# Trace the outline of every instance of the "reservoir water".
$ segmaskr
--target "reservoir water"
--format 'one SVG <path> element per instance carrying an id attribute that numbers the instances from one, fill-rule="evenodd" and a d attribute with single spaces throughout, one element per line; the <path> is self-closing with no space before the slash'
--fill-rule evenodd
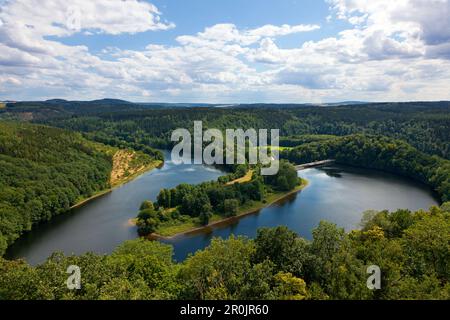
<path id="1" fill-rule="evenodd" d="M 197 184 L 204 181 L 215 180 L 224 173 L 217 169 L 209 166 L 195 165 L 175 165 L 170 161 L 170 152 L 165 152 L 164 156 L 166 160 L 162 168 L 150 171 L 102 196 L 64 214 L 54 217 L 51 221 L 37 226 L 30 232 L 25 234 L 10 247 L 6 254 L 6 258 L 23 258 L 32 265 L 42 262 L 55 251 L 61 251 L 67 254 L 80 254 L 90 251 L 98 253 L 110 253 L 125 240 L 133 239 L 137 237 L 136 227 L 130 225 L 129 220 L 136 217 L 141 203 L 145 200 L 155 200 L 161 188 L 172 188 L 181 183 Z"/>
<path id="2" fill-rule="evenodd" d="M 243 235 L 251 238 L 255 238 L 258 228 L 285 225 L 306 239 L 312 239 L 312 231 L 322 219 L 335 223 L 347 231 L 358 229 L 363 212 L 367 210 L 394 210 L 400 208 L 406 208 L 412 210 L 425 209 L 438 204 L 438 198 L 428 187 L 413 180 L 378 171 L 339 165 L 332 165 L 323 167 L 304 170 L 299 172 L 300 176 L 307 179 L 309 183 L 305 189 L 284 199 L 279 202 L 261 210 L 256 214 L 247 216 L 232 224 L 193 235 L 183 236 L 166 241 L 174 246 L 175 258 L 179 261 L 183 260 L 191 253 L 208 246 L 213 237 L 227 238 L 231 235 Z"/>
<path id="3" fill-rule="evenodd" d="M 363 211 L 370 209 L 380 210 L 387 209 L 407 208 L 411 210 L 427 209 L 432 205 L 438 204 L 438 200 L 429 188 L 412 180 L 382 172 L 339 165 L 328 166 L 300 171 L 299 175 L 307 179 L 310 183 L 304 190 L 256 213 L 231 224 L 189 236 L 182 236 L 165 242 L 174 245 L 175 259 L 181 261 L 189 254 L 208 245 L 213 237 L 227 237 L 232 234 L 254 237 L 258 228 L 285 225 L 304 237 L 310 239 L 312 230 L 322 220 L 328 220 L 348 230 L 358 228 Z M 7 258 L 25 258 L 29 263 L 34 264 L 42 262 L 54 251 L 79 254 L 89 251 L 100 253 L 109 253 L 123 241 L 137 237 L 136 228 L 129 225 L 129 219 L 134 218 L 143 200 L 155 200 L 160 189 L 173 187 L 181 183 L 197 183 L 216 179 L 224 173 L 212 167 L 197 165 L 174 165 L 170 160 L 170 153 L 165 153 L 167 160 L 162 168 L 151 171 L 99 198 L 39 226 L 19 239 L 7 252 Z"/>

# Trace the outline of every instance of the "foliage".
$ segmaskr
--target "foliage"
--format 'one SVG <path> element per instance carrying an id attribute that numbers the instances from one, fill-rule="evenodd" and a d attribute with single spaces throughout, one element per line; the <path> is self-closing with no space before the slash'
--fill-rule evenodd
<path id="1" fill-rule="evenodd" d="M 265 176 L 265 182 L 271 185 L 276 189 L 280 191 L 289 191 L 294 189 L 298 184 L 298 177 L 296 169 L 293 165 L 286 161 L 280 161 L 279 168 L 278 172 L 274 175 Z"/>
<path id="2" fill-rule="evenodd" d="M 307 245 L 305 240 L 297 237 L 296 233 L 292 232 L 286 227 L 282 226 L 277 228 L 262 228 L 258 230 L 256 239 L 255 240 L 256 250 L 253 258 L 255 262 L 260 263 L 268 259 L 273 263 L 278 270 L 299 275 L 304 275 L 304 267 L 306 262 L 309 258 L 307 251 L 305 249 Z"/>
<path id="3" fill-rule="evenodd" d="M 32 267 L 21 260 L 9 261 L 0 258 L 0 299 L 284 299 L 449 299 L 450 223 L 449 203 L 433 208 L 428 211 L 420 210 L 414 213 L 401 210 L 393 212 L 374 212 L 365 215 L 362 229 L 346 233 L 334 224 L 322 222 L 313 231 L 313 241 L 300 238 L 286 227 L 259 230 L 255 240 L 232 236 L 225 240 L 216 237 L 207 248 L 198 251 L 181 263 L 175 263 L 172 258 L 172 247 L 158 242 L 139 239 L 125 242 L 107 257 L 90 253 L 79 256 L 66 256 L 56 252 L 43 264 Z M 81 290 L 68 290 L 66 286 L 67 275 L 66 270 L 70 264 L 81 267 Z M 371 290 L 366 287 L 367 276 L 366 270 L 369 265 L 378 265 L 381 270 L 381 290 Z M 406 212 L 409 216 L 408 221 L 398 229 L 399 221 L 405 221 Z"/>
<path id="4" fill-rule="evenodd" d="M 387 103 L 337 107 L 254 105 L 223 109 L 209 108 L 162 109 L 118 101 L 106 100 L 89 103 L 54 101 L 48 102 L 29 102 L 10 104 L 0 110 L 1 118 L 24 118 L 77 132 L 23 123 L 0 121 L 0 255 L 18 237 L 34 225 L 66 211 L 77 202 L 109 187 L 113 150 L 128 148 L 141 151 L 161 160 L 163 154 L 151 147 L 171 147 L 170 134 L 174 129 L 192 125 L 194 120 L 203 121 L 204 128 L 253 128 L 258 129 L 281 128 L 281 145 L 294 148 L 282 151 L 282 157 L 295 164 L 332 158 L 341 163 L 388 171 L 415 179 L 431 186 L 445 202 L 450 200 L 450 165 L 449 106 L 447 102 L 423 103 Z M 57 252 L 39 266 L 31 267 L 22 260 L 8 261 L 0 258 L 0 299 L 343 299 L 450 299 L 449 269 L 450 253 L 450 206 L 448 202 L 427 211 L 364 212 L 361 229 L 347 233 L 333 224 L 322 221 L 313 232 L 312 242 L 302 239 L 285 227 L 259 230 L 255 240 L 232 237 L 228 240 L 214 239 L 209 247 L 194 254 L 181 264 L 172 261 L 172 247 L 155 242 L 136 240 L 126 242 L 108 257 L 90 253 L 79 256 L 66 256 Z M 289 163 L 281 160 L 279 173 L 272 177 L 261 178 L 256 169 L 251 181 L 230 185 L 226 183 L 244 176 L 249 169 L 246 165 L 227 166 L 231 173 L 217 181 L 194 185 L 181 184 L 175 188 L 161 190 L 155 203 L 147 201 L 142 204 L 137 221 L 139 232 L 145 234 L 154 232 L 163 224 L 192 219 L 206 225 L 214 215 L 233 216 L 252 201 L 263 201 L 269 192 L 291 190 L 298 183 L 296 171 Z M 65 283 L 68 265 L 79 265 L 82 271 L 82 290 L 68 290 Z M 366 287 L 367 265 L 380 266 L 382 277 L 381 289 L 373 291 Z"/>
<path id="5" fill-rule="evenodd" d="M 258 129 L 279 128 L 282 138 L 280 142 L 284 146 L 294 146 L 300 144 L 327 140 L 330 135 L 342 136 L 359 133 L 374 135 L 384 135 L 407 142 L 422 152 L 450 159 L 449 129 L 450 115 L 448 102 L 423 102 L 366 104 L 347 106 L 329 106 L 325 107 L 296 105 L 243 105 L 233 108 L 159 108 L 155 106 L 148 108 L 142 105 L 124 104 L 115 104 L 102 101 L 96 102 L 20 103 L 9 105 L 3 113 L 17 116 L 31 114 L 35 120 L 56 126 L 85 133 L 90 139 L 121 148 L 125 147 L 140 150 L 146 146 L 166 148 L 171 146 L 170 135 L 173 129 L 191 127 L 194 120 L 203 121 L 204 128 L 217 128 L 223 130 L 230 128 L 253 128 Z"/>
<path id="6" fill-rule="evenodd" d="M 286 161 L 281 161 L 279 172 L 271 178 L 267 179 L 263 179 L 259 174 L 254 173 L 251 180 L 243 183 L 227 184 L 224 180 L 220 178 L 216 181 L 206 182 L 196 185 L 181 184 L 174 188 L 170 189 L 162 189 L 157 197 L 156 209 L 145 209 L 149 202 L 144 202 L 138 215 L 137 222 L 138 229 L 140 234 L 144 235 L 155 232 L 161 224 L 168 221 L 171 224 L 178 222 L 182 222 L 186 219 L 194 219 L 199 225 L 207 225 L 214 214 L 224 217 L 229 217 L 236 216 L 239 212 L 240 208 L 254 201 L 262 201 L 265 195 L 273 189 L 280 191 L 289 191 L 298 186 L 299 180 L 295 168 Z"/>
<path id="7" fill-rule="evenodd" d="M 224 209 L 225 215 L 230 217 L 232 216 L 236 216 L 238 212 L 239 206 L 239 201 L 235 199 L 225 199 L 224 202 Z"/>
<path id="8" fill-rule="evenodd" d="M 23 232 L 28 231 L 36 224 L 42 221 L 48 221 L 54 216 L 64 212 L 79 201 L 109 187 L 109 180 L 112 167 L 112 149 L 86 140 L 78 134 L 59 129 L 21 123 L 5 122 L 0 122 L 0 255 L 4 253 L 7 246 L 20 236 Z"/>
<path id="9" fill-rule="evenodd" d="M 302 145 L 281 153 L 283 157 L 294 163 L 302 163 L 326 159 L 334 159 L 340 163 L 369 168 L 378 169 L 398 174 L 412 178 L 431 186 L 440 196 L 443 202 L 450 200 L 450 161 L 434 156 L 430 156 L 421 152 L 404 142 L 380 136 L 352 135 L 350 136 L 340 137 L 319 142 L 314 142 Z"/>

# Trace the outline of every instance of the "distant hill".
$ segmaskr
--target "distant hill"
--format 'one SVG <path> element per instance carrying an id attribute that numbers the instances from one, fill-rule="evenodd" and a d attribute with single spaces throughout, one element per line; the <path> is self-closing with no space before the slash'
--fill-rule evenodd
<path id="1" fill-rule="evenodd" d="M 103 98 L 105 99 L 94 100 L 90 101 L 86 101 L 86 103 L 92 104 L 111 105 L 120 105 L 133 104 L 133 103 L 128 101 L 117 99 Z M 81 103 L 83 103 L 83 101 L 78 101 Z"/>
<path id="2" fill-rule="evenodd" d="M 65 117 L 73 115 L 88 115 L 92 114 L 116 112 L 136 111 L 150 109 L 190 108 L 201 107 L 214 107 L 220 105 L 203 103 L 136 103 L 118 99 L 105 98 L 103 99 L 88 101 L 70 101 L 62 99 L 51 99 L 44 101 L 30 101 L 4 102 L 2 112 L 10 113 L 13 118 L 18 118 L 24 120 L 34 120 Z"/>
<path id="3" fill-rule="evenodd" d="M 268 108 L 275 108 L 284 109 L 293 108 L 308 107 L 315 106 L 319 107 L 328 106 L 337 106 L 360 105 L 367 105 L 372 104 L 372 102 L 354 101 L 342 101 L 344 102 L 326 103 L 303 103 L 299 104 L 267 103 L 244 104 L 233 105 L 229 105 L 238 108 L 253 108 L 257 107 Z"/>
<path id="4" fill-rule="evenodd" d="M 449 108 L 450 102 L 446 101 L 428 102 L 380 102 L 374 103 L 355 101 L 346 101 L 333 103 L 315 104 L 287 104 L 265 103 L 243 104 L 219 104 L 197 103 L 172 103 L 142 102 L 136 103 L 118 99 L 105 98 L 103 99 L 88 101 L 70 101 L 62 99 L 52 99 L 44 101 L 33 101 L 5 102 L 0 106 L 0 118 L 27 120 L 40 120 L 60 118 L 65 118 L 73 116 L 86 116 L 104 114 L 130 112 L 136 112 L 156 110 L 211 108 L 224 109 L 228 110 L 235 109 L 290 109 L 311 110 L 333 108 L 343 108 L 356 109 L 367 108 L 381 110 L 388 110 L 392 112 L 399 108 L 407 108 L 413 110 L 419 110 L 429 108 Z"/>
<path id="5" fill-rule="evenodd" d="M 348 105 L 356 105 L 371 104 L 375 102 L 356 101 L 341 101 L 343 102 L 326 103 L 320 104 L 322 105 L 331 106 Z"/>
<path id="6" fill-rule="evenodd" d="M 43 102 L 48 103 L 64 103 L 69 101 L 62 99 L 48 99 L 50 100 L 46 100 Z"/>

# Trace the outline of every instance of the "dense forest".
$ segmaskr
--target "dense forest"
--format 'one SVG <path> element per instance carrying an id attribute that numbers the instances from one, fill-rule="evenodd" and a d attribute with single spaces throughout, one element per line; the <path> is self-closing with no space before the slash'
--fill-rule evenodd
<path id="1" fill-rule="evenodd" d="M 172 106 L 134 104 L 121 101 L 105 99 L 91 102 L 71 102 L 56 100 L 45 102 L 24 102 L 7 105 L 6 109 L 0 111 L 0 117 L 13 118 L 35 121 L 86 133 L 91 139 L 118 147 L 125 146 L 139 148 L 151 146 L 156 147 L 167 147 L 170 143 L 170 133 L 177 128 L 192 128 L 194 120 L 203 121 L 204 128 L 216 128 L 220 129 L 231 128 L 279 128 L 281 136 L 308 135 L 336 135 L 341 136 L 359 133 L 389 136 L 396 139 L 404 140 L 421 151 L 450 159 L 450 102 L 379 103 L 356 105 L 328 106 L 294 105 L 242 105 L 224 108 L 205 107 L 187 108 L 176 108 Z"/>
<path id="2" fill-rule="evenodd" d="M 22 123 L 0 121 L 0 256 L 4 253 L 5 249 L 24 232 L 29 230 L 36 224 L 43 221 L 48 221 L 54 216 L 67 211 L 72 206 L 82 200 L 110 187 L 110 176 L 112 168 L 112 158 L 117 149 L 87 140 L 80 134 L 56 128 Z M 141 158 L 148 162 L 151 158 L 143 154 Z"/>
<path id="3" fill-rule="evenodd" d="M 431 156 L 419 151 L 402 141 L 380 136 L 354 135 L 331 138 L 302 144 L 292 149 L 282 151 L 281 156 L 289 160 L 294 163 L 302 163 L 325 159 L 334 159 L 339 163 L 381 170 L 390 172 L 413 178 L 430 186 L 436 191 L 444 202 L 450 200 L 450 161 L 436 156 Z"/>
<path id="4" fill-rule="evenodd" d="M 61 253 L 55 253 L 43 264 L 32 267 L 21 260 L 9 261 L 0 258 L 0 299 L 298 299 L 450 299 L 449 267 L 450 255 L 450 202 L 439 207 L 433 207 L 428 211 L 410 212 L 406 210 L 373 212 L 365 212 L 361 229 L 347 233 L 332 223 L 322 222 L 313 231 L 313 241 L 307 241 L 285 227 L 258 230 L 257 236 L 253 241 L 245 238 L 214 239 L 210 246 L 189 257 L 182 263 L 173 262 L 171 245 L 139 239 L 125 242 L 110 255 L 105 256 L 89 253 L 79 256 L 65 256 Z M 76 264 L 81 270 L 81 290 L 67 290 L 67 267 Z M 379 265 L 381 272 L 381 288 L 376 290 L 367 289 L 367 267 L 371 265 Z"/>

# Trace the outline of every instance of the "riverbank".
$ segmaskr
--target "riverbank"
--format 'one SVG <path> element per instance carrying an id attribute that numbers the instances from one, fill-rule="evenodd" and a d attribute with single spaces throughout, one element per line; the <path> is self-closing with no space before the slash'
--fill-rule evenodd
<path id="1" fill-rule="evenodd" d="M 112 187 L 105 190 L 100 191 L 89 197 L 81 200 L 74 205 L 69 208 L 68 210 L 78 208 L 91 201 L 102 196 L 111 192 L 115 189 L 133 180 L 139 176 L 147 172 L 160 167 L 165 163 L 160 160 L 155 160 L 150 163 L 141 167 L 141 168 L 130 175 L 116 180 L 111 186 Z"/>
<path id="2" fill-rule="evenodd" d="M 267 196 L 261 201 L 254 201 L 240 208 L 236 216 L 225 218 L 219 215 L 215 215 L 211 218 L 211 222 L 205 226 L 199 226 L 192 220 L 179 225 L 163 227 L 155 233 L 148 235 L 147 238 L 151 240 L 170 240 L 179 237 L 205 232 L 221 226 L 225 226 L 235 222 L 249 215 L 254 214 L 265 208 L 270 206 L 304 189 L 308 184 L 308 180 L 302 179 L 300 184 L 292 190 L 287 192 L 278 192 L 272 193 Z"/>

